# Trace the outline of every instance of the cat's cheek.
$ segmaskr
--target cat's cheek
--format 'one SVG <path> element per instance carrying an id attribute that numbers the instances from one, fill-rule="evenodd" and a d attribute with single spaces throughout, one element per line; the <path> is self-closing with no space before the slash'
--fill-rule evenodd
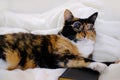
<path id="1" fill-rule="evenodd" d="M 7 69 L 8 65 L 7 62 L 2 59 L 0 59 L 0 69 Z"/>

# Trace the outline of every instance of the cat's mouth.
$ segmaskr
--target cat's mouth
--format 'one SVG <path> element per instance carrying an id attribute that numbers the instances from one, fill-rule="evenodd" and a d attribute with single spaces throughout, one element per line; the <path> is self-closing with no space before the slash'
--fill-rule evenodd
<path id="1" fill-rule="evenodd" d="M 81 38 L 83 39 L 75 39 L 72 41 L 76 42 L 85 40 L 85 38 Z"/>

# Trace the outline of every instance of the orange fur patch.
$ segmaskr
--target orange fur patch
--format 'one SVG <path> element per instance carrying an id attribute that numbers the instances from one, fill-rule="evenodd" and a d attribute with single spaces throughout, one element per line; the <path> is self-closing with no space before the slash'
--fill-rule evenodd
<path id="1" fill-rule="evenodd" d="M 57 50 L 58 54 L 63 55 L 67 53 L 68 53 L 68 50 L 71 54 L 78 55 L 79 54 L 78 49 L 75 45 L 71 43 L 68 39 L 64 38 L 63 38 L 59 36 L 58 38 L 60 39 L 57 39 L 57 41 L 55 45 L 55 49 Z"/>
<path id="2" fill-rule="evenodd" d="M 94 41 L 96 40 L 96 35 L 95 31 L 87 31 L 86 34 L 86 38 Z"/>
<path id="3" fill-rule="evenodd" d="M 96 37 L 96 33 L 94 29 L 93 30 L 89 30 L 90 27 L 94 25 L 90 24 L 84 23 L 84 27 L 86 36 L 87 39 L 91 39 L 91 40 L 95 41 Z"/>
<path id="4" fill-rule="evenodd" d="M 5 36 L 5 40 L 12 44 L 14 44 L 14 37 L 13 36 L 8 34 L 8 35 Z"/>
<path id="5" fill-rule="evenodd" d="M 74 60 L 69 60 L 67 64 L 67 67 L 75 67 L 73 68 L 78 67 L 85 67 L 89 65 L 89 61 L 88 63 L 83 60 L 85 59 L 76 59 Z"/>
<path id="6" fill-rule="evenodd" d="M 24 49 L 24 45 L 25 45 L 23 41 L 19 41 L 18 43 L 18 47 L 23 50 Z"/>
<path id="7" fill-rule="evenodd" d="M 85 36 L 86 35 L 82 32 L 76 34 L 76 39 L 78 39 L 79 40 L 84 38 Z"/>
<path id="8" fill-rule="evenodd" d="M 66 65 L 64 62 L 60 62 L 59 65 L 63 67 L 72 68 L 76 68 L 85 67 L 89 65 L 91 63 L 89 62 L 85 62 L 83 58 L 79 58 L 81 59 L 73 59 L 68 61 Z"/>
<path id="9" fill-rule="evenodd" d="M 30 68 L 35 68 L 36 66 L 36 65 L 33 59 L 32 60 L 28 58 L 27 59 L 24 67 L 21 68 L 24 70 Z"/>
<path id="10" fill-rule="evenodd" d="M 19 63 L 21 59 L 20 55 L 19 54 L 18 50 L 6 49 L 5 48 L 5 52 L 6 60 L 8 64 L 8 68 L 6 69 L 11 70 L 12 70 L 17 68 Z"/>

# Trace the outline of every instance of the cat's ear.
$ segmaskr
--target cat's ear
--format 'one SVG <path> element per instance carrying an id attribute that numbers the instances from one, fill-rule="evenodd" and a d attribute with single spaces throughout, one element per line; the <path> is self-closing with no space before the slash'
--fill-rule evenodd
<path id="1" fill-rule="evenodd" d="M 88 18 L 90 22 L 94 24 L 95 21 L 98 15 L 98 12 L 93 13 L 89 18 Z"/>
<path id="2" fill-rule="evenodd" d="M 64 13 L 64 20 L 69 22 L 70 21 L 74 18 L 74 17 L 71 11 L 67 9 L 66 9 Z"/>

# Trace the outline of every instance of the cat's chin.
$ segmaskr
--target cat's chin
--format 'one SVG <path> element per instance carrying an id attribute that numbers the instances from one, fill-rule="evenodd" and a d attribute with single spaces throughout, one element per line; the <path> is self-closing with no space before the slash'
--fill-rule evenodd
<path id="1" fill-rule="evenodd" d="M 76 45 L 78 48 L 78 49 L 82 56 L 87 58 L 93 51 L 94 47 L 94 44 L 95 42 L 89 39 L 85 38 L 83 39 L 81 39 L 75 42 L 73 41 L 72 43 Z"/>

